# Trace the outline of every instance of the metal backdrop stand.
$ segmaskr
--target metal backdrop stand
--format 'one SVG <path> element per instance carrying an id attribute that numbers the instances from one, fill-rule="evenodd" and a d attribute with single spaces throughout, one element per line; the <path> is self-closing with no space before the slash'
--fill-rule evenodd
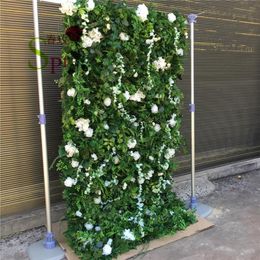
<path id="1" fill-rule="evenodd" d="M 194 23 L 196 23 L 196 18 L 197 20 L 198 15 L 194 14 L 189 14 L 188 16 L 188 20 L 190 25 L 191 53 L 191 102 L 190 106 L 191 118 L 191 194 L 189 206 L 192 209 L 196 210 L 197 214 L 203 217 L 205 217 L 211 214 L 212 210 L 212 208 L 204 204 L 198 202 L 196 197 L 195 188 L 195 112 L 194 91 Z"/>
<path id="2" fill-rule="evenodd" d="M 39 54 L 40 52 L 40 36 L 39 32 L 38 9 L 38 5 L 37 0 L 33 0 L 33 6 L 34 28 L 35 43 L 36 53 L 37 75 L 38 82 L 38 86 L 39 106 L 40 114 L 38 115 L 41 132 L 42 157 L 43 163 L 44 182 L 45 196 L 46 216 L 46 220 L 47 232 L 44 240 L 35 243 L 29 246 L 28 251 L 29 258 L 32 260 L 60 260 L 64 258 L 64 252 L 57 244 L 55 240 L 54 235 L 52 232 L 51 222 L 50 199 L 49 182 L 48 159 L 47 153 L 46 130 L 46 116 L 44 112 L 44 105 L 43 84 L 42 77 L 41 58 Z M 58 1 L 53 1 L 51 2 L 58 3 Z"/>

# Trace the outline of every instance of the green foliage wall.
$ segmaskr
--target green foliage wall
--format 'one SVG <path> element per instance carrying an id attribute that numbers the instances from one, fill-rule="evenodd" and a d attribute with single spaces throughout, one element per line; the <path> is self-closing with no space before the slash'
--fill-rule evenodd
<path id="1" fill-rule="evenodd" d="M 65 186 L 64 195 L 67 205 L 68 230 L 66 234 L 71 245 L 82 259 L 95 259 L 110 258 L 148 240 L 183 229 L 194 220 L 193 214 L 185 210 L 183 205 L 172 192 L 171 172 L 176 167 L 173 158 L 181 143 L 182 138 L 179 130 L 181 121 L 180 107 L 182 95 L 176 84 L 183 71 L 181 60 L 186 47 L 186 21 L 184 17 L 175 12 L 167 15 L 142 5 L 134 9 L 122 3 L 118 4 L 80 0 L 76 1 L 67 0 L 60 9 L 65 14 L 64 23 L 65 27 L 63 57 L 66 63 L 59 83 L 63 94 L 62 102 L 63 144 L 60 148 L 60 158 L 58 168 Z"/>

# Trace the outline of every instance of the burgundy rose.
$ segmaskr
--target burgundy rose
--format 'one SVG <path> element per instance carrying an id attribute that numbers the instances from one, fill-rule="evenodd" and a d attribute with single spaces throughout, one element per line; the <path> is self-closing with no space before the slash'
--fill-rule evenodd
<path id="1" fill-rule="evenodd" d="M 68 28 L 65 33 L 70 39 L 72 41 L 79 41 L 81 36 L 82 36 L 82 29 L 78 26 L 72 26 Z"/>

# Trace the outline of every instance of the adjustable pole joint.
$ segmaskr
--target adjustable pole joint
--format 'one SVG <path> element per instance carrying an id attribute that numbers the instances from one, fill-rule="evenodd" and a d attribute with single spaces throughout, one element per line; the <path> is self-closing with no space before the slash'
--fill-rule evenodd
<path id="1" fill-rule="evenodd" d="M 195 104 L 189 104 L 189 111 L 192 112 L 190 113 L 195 112 Z"/>
<path id="2" fill-rule="evenodd" d="M 39 120 L 39 124 L 42 125 L 46 125 L 46 115 L 44 114 L 40 114 L 37 116 Z"/>
<path id="3" fill-rule="evenodd" d="M 198 16 L 196 14 L 192 14 L 192 13 L 188 15 L 188 20 L 189 24 L 194 23 L 198 22 L 196 20 Z"/>

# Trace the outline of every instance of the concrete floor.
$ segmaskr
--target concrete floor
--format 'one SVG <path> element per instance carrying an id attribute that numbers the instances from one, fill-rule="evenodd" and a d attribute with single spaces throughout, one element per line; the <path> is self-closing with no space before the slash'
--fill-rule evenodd
<path id="1" fill-rule="evenodd" d="M 238 176 L 228 177 L 214 181 L 216 189 L 212 194 L 200 199 L 200 201 L 214 207 L 214 212 L 208 219 L 214 223 L 215 227 L 193 236 L 173 243 L 163 247 L 139 256 L 135 260 L 227 260 L 260 260 L 260 169 L 252 172 L 241 175 L 241 179 Z M 43 227 L 31 230 L 0 240 L 1 260 L 27 260 L 26 249 L 29 244 L 41 239 L 45 231 Z"/>

